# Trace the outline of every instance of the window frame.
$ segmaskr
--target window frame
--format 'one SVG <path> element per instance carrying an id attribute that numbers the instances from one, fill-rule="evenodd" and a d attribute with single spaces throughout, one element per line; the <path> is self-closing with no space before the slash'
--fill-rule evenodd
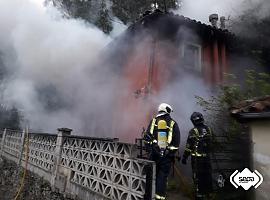
<path id="1" fill-rule="evenodd" d="M 198 72 L 202 72 L 202 46 L 200 44 L 191 42 L 183 42 L 181 45 L 181 59 L 185 60 L 185 52 L 186 46 L 190 46 L 194 47 L 198 49 L 198 61 L 196 65 L 195 64 L 194 62 L 194 67 L 190 68 L 192 67 L 188 66 L 184 63 L 183 62 L 183 67 L 187 69 L 188 69 Z"/>

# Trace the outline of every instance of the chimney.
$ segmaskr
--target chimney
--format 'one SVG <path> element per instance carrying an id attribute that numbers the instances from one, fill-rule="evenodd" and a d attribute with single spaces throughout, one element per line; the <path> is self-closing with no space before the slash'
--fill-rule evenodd
<path id="1" fill-rule="evenodd" d="M 218 28 L 217 26 L 218 18 L 218 14 L 211 14 L 209 17 L 209 21 L 213 27 Z"/>
<path id="2" fill-rule="evenodd" d="M 226 28 L 226 19 L 223 15 L 221 18 L 220 16 L 220 28 L 223 30 L 227 29 Z"/>

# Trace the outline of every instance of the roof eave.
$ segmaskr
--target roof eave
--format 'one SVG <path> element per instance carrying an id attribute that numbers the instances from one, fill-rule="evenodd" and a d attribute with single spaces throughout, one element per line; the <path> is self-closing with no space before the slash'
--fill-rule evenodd
<path id="1" fill-rule="evenodd" d="M 247 113 L 241 113 L 233 114 L 232 116 L 236 118 L 238 121 L 243 122 L 248 122 L 258 120 L 263 120 L 270 119 L 270 111 L 266 112 L 252 113 L 251 112 Z"/>

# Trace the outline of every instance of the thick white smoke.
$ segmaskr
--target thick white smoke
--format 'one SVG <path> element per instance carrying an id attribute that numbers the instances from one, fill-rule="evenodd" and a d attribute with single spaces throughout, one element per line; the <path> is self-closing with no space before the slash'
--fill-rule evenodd
<path id="1" fill-rule="evenodd" d="M 116 84 L 110 84 L 115 80 L 114 73 L 107 69 L 101 74 L 100 68 L 105 67 L 97 65 L 103 58 L 100 52 L 112 39 L 102 33 L 103 32 L 83 21 L 63 18 L 55 8 L 44 8 L 42 2 L 31 0 L 0 1 L 0 8 L 0 50 L 5 66 L 9 73 L 6 77 L 3 100 L 5 104 L 14 105 L 22 111 L 26 121 L 30 123 L 30 127 L 35 130 L 54 132 L 59 127 L 68 127 L 74 129 L 77 134 L 105 136 L 99 132 L 107 132 L 110 128 L 110 117 L 104 117 L 104 113 L 111 115 L 110 108 L 114 103 Z M 196 109 L 194 95 L 204 94 L 204 88 L 197 85 L 202 85 L 197 79 L 186 76 L 178 81 L 173 83 L 163 90 L 156 100 L 156 106 L 163 101 L 173 104 L 176 111 L 174 115 L 185 135 L 190 127 L 189 116 Z M 113 36 L 125 28 L 119 23 L 115 22 Z M 98 118 L 98 123 L 92 123 Z"/>
<path id="2" fill-rule="evenodd" d="M 269 14 L 270 6 L 270 1 L 268 0 L 221 0 L 223 1 L 217 0 L 198 0 L 194 1 L 188 0 L 180 0 L 181 4 L 180 10 L 175 11 L 179 14 L 183 15 L 187 17 L 201 21 L 204 23 L 209 24 L 209 15 L 215 13 L 219 14 L 219 16 L 224 16 L 228 19 L 234 19 L 241 15 L 246 11 L 257 7 L 258 9 L 256 13 L 257 18 L 262 18 L 267 15 Z"/>
<path id="3" fill-rule="evenodd" d="M 17 106 L 23 113 L 25 119 L 29 121 L 32 129 L 42 129 L 48 131 L 55 131 L 57 127 L 67 126 L 78 131 L 86 130 L 90 120 L 90 116 L 106 103 L 111 95 L 112 86 L 104 80 L 100 80 L 96 77 L 97 69 L 96 61 L 99 60 L 99 52 L 112 40 L 101 31 L 94 27 L 80 20 L 68 19 L 64 19 L 56 9 L 52 8 L 43 8 L 42 2 L 26 0 L 23 1 L 19 0 L 6 1 L 2 0 L 0 3 L 0 47 L 1 57 L 9 73 L 6 77 L 4 94 L 2 101 L 6 104 Z M 48 102 L 56 106 L 49 109 L 46 107 Z"/>
<path id="4" fill-rule="evenodd" d="M 218 13 L 221 16 L 227 16 L 225 17 L 231 16 L 235 16 L 239 10 L 240 7 L 245 0 L 236 0 L 238 1 L 232 0 L 221 0 L 223 1 L 215 0 L 199 0 L 193 1 L 187 0 L 183 0 L 181 4 L 181 8 L 177 11 L 178 13 L 187 17 L 201 21 L 204 23 L 209 23 L 209 15 L 214 13 Z"/>
<path id="5" fill-rule="evenodd" d="M 67 126 L 82 134 L 89 135 L 101 134 L 94 131 L 103 128 L 109 130 L 110 124 L 109 117 L 103 118 L 105 114 L 111 115 L 110 108 L 114 103 L 115 91 L 117 91 L 116 84 L 111 84 L 116 78 L 114 73 L 107 69 L 102 74 L 101 66 L 95 63 L 102 61 L 103 55 L 99 53 L 112 39 L 98 29 L 80 20 L 63 18 L 57 10 L 50 7 L 44 8 L 42 2 L 38 0 L 17 0 L 7 1 L 1 0 L 0 5 L 0 55 L 8 72 L 6 77 L 4 93 L 2 101 L 6 104 L 14 105 L 20 109 L 32 128 L 36 130 L 40 129 L 44 131 L 55 131 L 57 127 Z M 175 106 L 175 116 L 186 136 L 186 130 L 192 126 L 189 120 L 190 114 L 197 109 L 195 102 L 194 95 L 200 95 L 207 96 L 206 89 L 198 79 L 184 76 L 177 82 L 173 83 L 160 94 L 155 103 L 158 104 L 163 101 L 170 103 Z M 220 1 L 207 0 L 189 1 L 184 0 L 180 12 L 184 15 L 207 22 L 209 14 L 215 12 L 225 16 L 234 11 L 242 1 L 235 2 L 230 0 Z M 126 27 L 115 21 L 112 35 L 115 36 Z M 96 117 L 103 124 L 95 124 Z"/>

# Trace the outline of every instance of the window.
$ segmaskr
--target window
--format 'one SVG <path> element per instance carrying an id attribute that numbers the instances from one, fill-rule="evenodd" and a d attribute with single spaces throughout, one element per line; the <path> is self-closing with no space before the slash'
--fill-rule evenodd
<path id="1" fill-rule="evenodd" d="M 183 67 L 187 68 L 188 69 L 197 71 L 201 72 L 201 46 L 197 44 L 189 43 L 184 43 L 182 46 L 182 52 L 181 50 L 182 55 L 182 59 Z"/>

